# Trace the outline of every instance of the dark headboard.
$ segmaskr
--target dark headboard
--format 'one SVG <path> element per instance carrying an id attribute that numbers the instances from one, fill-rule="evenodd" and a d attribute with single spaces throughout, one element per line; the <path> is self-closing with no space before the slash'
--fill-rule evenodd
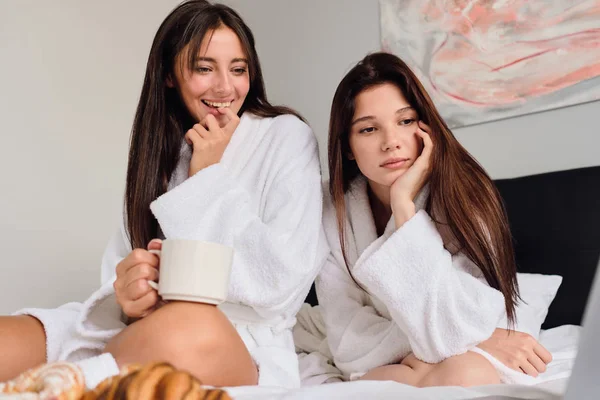
<path id="1" fill-rule="evenodd" d="M 563 276 L 563 281 L 555 299 L 550 307 L 548 315 L 542 328 L 546 329 L 565 324 L 581 324 L 583 313 L 600 255 L 600 166 L 561 171 L 495 181 L 505 203 L 514 240 L 518 272 L 554 274 Z"/>

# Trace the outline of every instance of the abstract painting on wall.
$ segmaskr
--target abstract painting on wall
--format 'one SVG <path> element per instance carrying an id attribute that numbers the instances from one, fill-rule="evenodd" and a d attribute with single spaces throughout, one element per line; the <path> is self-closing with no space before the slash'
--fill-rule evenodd
<path id="1" fill-rule="evenodd" d="M 600 99 L 600 0 L 380 0 L 380 13 L 382 49 L 397 55 L 407 63 L 422 82 L 442 115 L 452 128 L 567 106 Z"/>

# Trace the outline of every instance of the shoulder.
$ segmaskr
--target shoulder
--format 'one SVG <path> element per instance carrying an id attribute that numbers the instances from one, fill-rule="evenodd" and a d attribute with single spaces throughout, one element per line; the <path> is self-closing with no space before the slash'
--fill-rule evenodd
<path id="1" fill-rule="evenodd" d="M 283 114 L 269 119 L 273 121 L 274 126 L 290 129 L 308 131 L 313 132 L 310 128 L 306 123 L 296 116 L 291 114 Z"/>
<path id="2" fill-rule="evenodd" d="M 254 117 L 260 120 L 260 126 L 266 130 L 265 134 L 272 140 L 287 147 L 303 146 L 311 146 L 316 147 L 317 141 L 313 131 L 310 126 L 294 115 L 290 114 L 285 114 L 270 118 Z"/>
<path id="3" fill-rule="evenodd" d="M 316 138 L 311 127 L 299 118 L 290 114 L 285 114 L 273 118 L 273 129 L 279 138 L 296 144 L 300 144 L 312 146 L 316 146 L 317 142 Z"/>

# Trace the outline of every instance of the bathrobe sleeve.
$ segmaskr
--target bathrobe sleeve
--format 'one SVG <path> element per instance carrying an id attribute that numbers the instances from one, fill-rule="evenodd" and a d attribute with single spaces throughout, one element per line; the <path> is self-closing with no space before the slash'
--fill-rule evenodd
<path id="1" fill-rule="evenodd" d="M 316 288 L 320 306 L 325 320 L 327 341 L 335 364 L 348 380 L 352 373 L 365 373 L 374 368 L 384 365 L 400 362 L 405 355 L 410 351 L 406 338 L 396 323 L 380 315 L 368 301 L 368 294 L 357 286 L 348 273 L 341 259 L 331 254 L 316 279 Z"/>
<path id="2" fill-rule="evenodd" d="M 266 163 L 265 172 L 272 174 L 265 185 L 257 187 L 242 186 L 221 163 L 212 165 L 200 171 L 152 203 L 151 208 L 167 238 L 179 238 L 211 241 L 231 246 L 235 249 L 228 297 L 227 301 L 248 305 L 263 315 L 273 313 L 278 313 L 307 292 L 319 266 L 316 260 L 318 239 L 321 226 L 322 197 L 319 159 L 316 140 L 310 128 L 298 119 L 291 116 L 282 116 L 275 119 L 269 129 L 274 129 L 278 141 L 271 153 L 272 157 L 260 161 Z M 254 204 L 260 198 L 261 204 Z"/>
<path id="3" fill-rule="evenodd" d="M 116 266 L 133 250 L 130 244 L 126 233 L 126 229 L 123 221 L 119 227 L 119 228 L 110 239 L 103 254 L 101 265 L 101 285 L 105 284 L 109 281 L 114 282 L 116 275 Z"/>
<path id="4" fill-rule="evenodd" d="M 29 308 L 17 311 L 12 315 L 30 315 L 36 318 L 42 323 L 46 337 L 46 362 L 52 362 L 67 359 L 71 351 L 70 347 L 80 343 L 80 336 L 77 329 L 83 314 L 87 314 L 89 306 L 85 303 L 71 302 L 56 308 L 49 309 L 35 308 Z M 111 289 L 116 275 L 115 270 L 117 265 L 131 250 L 123 224 L 119 228 L 111 238 L 104 252 L 101 267 L 101 283 L 103 288 Z M 120 308 L 116 303 L 109 315 L 113 316 L 117 324 L 122 324 L 123 317 Z M 104 346 L 102 341 L 102 345 L 97 345 L 96 347 Z"/>
<path id="5" fill-rule="evenodd" d="M 444 247 L 442 239 L 434 223 L 423 209 L 377 247 L 375 243 L 365 250 L 352 269 L 353 276 L 368 292 L 361 290 L 353 281 L 338 257 L 330 257 L 318 279 L 319 302 L 323 305 L 330 346 L 336 364 L 344 373 L 365 372 L 375 367 L 399 361 L 399 352 L 406 356 L 406 341 L 417 358 L 428 363 L 437 363 L 449 357 L 463 353 L 490 337 L 505 312 L 505 306 L 503 294 L 489 286 L 476 266 L 460 252 L 453 256 Z M 381 316 L 365 301 L 370 294 L 384 303 L 391 316 L 391 320 Z"/>

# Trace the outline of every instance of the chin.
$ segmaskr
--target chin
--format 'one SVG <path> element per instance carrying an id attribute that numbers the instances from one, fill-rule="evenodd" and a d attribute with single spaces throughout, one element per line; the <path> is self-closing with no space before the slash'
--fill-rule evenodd
<path id="1" fill-rule="evenodd" d="M 365 178 L 372 183 L 373 183 L 379 186 L 386 187 L 390 187 L 394 181 L 394 180 L 389 179 L 389 177 L 378 177 L 368 176 L 364 175 Z"/>
<path id="2" fill-rule="evenodd" d="M 382 181 L 387 183 L 384 183 L 385 186 L 390 186 L 407 171 L 403 170 L 399 170 L 401 171 L 395 171 L 381 179 L 383 180 Z"/>

